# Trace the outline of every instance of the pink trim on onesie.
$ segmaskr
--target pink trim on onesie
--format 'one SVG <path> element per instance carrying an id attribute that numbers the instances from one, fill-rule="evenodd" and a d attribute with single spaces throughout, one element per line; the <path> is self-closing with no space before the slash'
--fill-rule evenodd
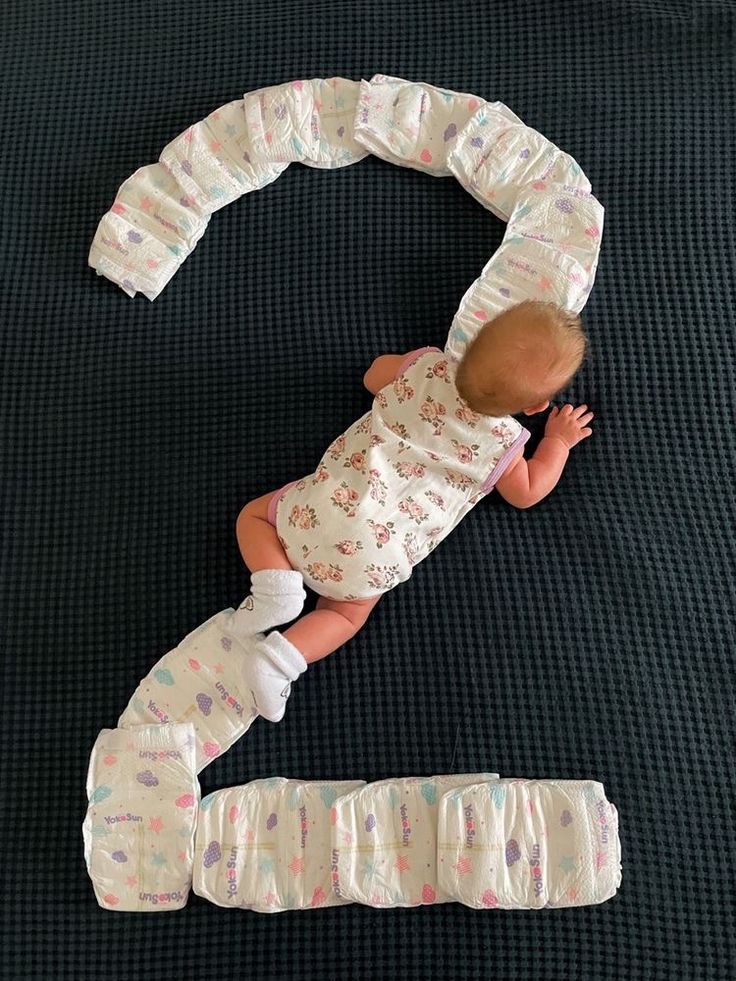
<path id="1" fill-rule="evenodd" d="M 486 493 L 490 491 L 501 477 L 506 470 L 519 449 L 525 445 L 531 435 L 529 431 L 522 428 L 521 433 L 514 442 L 502 455 L 491 472 L 483 483 L 480 489 L 482 493 Z"/>
<path id="2" fill-rule="evenodd" d="M 269 500 L 267 511 L 267 520 L 276 528 L 276 512 L 279 501 L 282 495 L 291 487 L 299 481 L 297 480 L 293 480 L 275 492 Z"/>
<path id="3" fill-rule="evenodd" d="M 439 348 L 432 346 L 425 346 L 409 353 L 399 367 L 396 376 L 397 377 L 419 358 L 423 354 L 431 351 L 435 351 L 441 354 L 442 352 Z"/>

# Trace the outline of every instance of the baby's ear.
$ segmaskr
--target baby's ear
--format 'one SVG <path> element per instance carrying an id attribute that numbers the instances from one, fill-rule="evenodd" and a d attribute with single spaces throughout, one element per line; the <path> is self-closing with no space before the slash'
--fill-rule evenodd
<path id="1" fill-rule="evenodd" d="M 538 404 L 530 407 L 523 410 L 525 415 L 530 415 L 539 413 L 547 409 L 550 404 L 550 400 L 546 400 Z"/>

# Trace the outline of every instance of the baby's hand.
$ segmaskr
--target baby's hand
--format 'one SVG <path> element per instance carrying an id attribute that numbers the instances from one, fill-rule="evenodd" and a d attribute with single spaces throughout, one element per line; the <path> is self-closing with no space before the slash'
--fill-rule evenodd
<path id="1" fill-rule="evenodd" d="M 582 405 L 574 408 L 571 404 L 566 404 L 561 409 L 554 407 L 549 416 L 545 428 L 545 436 L 558 438 L 569 448 L 573 447 L 579 442 L 592 434 L 592 429 L 585 428 L 594 416 L 593 412 L 586 412 L 588 405 Z"/>

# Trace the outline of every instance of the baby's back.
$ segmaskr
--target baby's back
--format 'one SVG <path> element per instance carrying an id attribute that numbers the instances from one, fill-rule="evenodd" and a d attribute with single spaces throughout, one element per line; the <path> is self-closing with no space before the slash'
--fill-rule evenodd
<path id="1" fill-rule="evenodd" d="M 475 413 L 460 397 L 455 386 L 453 363 L 437 348 L 421 353 L 375 396 L 372 407 L 329 446 L 313 474 L 300 479 L 282 495 L 277 507 L 276 528 L 291 563 L 303 573 L 307 585 L 320 594 L 337 599 L 355 599 L 378 595 L 410 577 L 413 569 L 491 488 L 509 457 L 514 455 L 530 435 L 513 417 L 493 418 Z"/>

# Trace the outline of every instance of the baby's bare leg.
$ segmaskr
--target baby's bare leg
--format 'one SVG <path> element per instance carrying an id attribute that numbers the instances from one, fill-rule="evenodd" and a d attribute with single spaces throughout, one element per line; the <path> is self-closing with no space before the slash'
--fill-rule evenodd
<path id="1" fill-rule="evenodd" d="M 268 506 L 274 492 L 257 498 L 245 505 L 238 516 L 236 524 L 236 535 L 240 552 L 246 565 L 251 573 L 251 592 L 238 607 L 232 617 L 232 626 L 241 636 L 252 636 L 272 627 L 291 621 L 301 613 L 306 596 L 301 572 L 293 569 L 280 542 L 275 528 L 268 519 Z"/>
<path id="2" fill-rule="evenodd" d="M 239 513 L 236 524 L 236 535 L 241 554 L 246 565 L 252 573 L 264 569 L 282 569 L 291 570 L 292 568 L 281 545 L 275 527 L 268 521 L 267 508 L 274 491 L 249 502 Z"/>
<path id="3" fill-rule="evenodd" d="M 380 598 L 380 594 L 371 598 L 349 601 L 339 601 L 320 596 L 314 611 L 304 616 L 283 632 L 283 636 L 300 651 L 307 663 L 312 663 L 324 657 L 335 650 L 356 634 L 364 624 L 373 608 Z"/>

